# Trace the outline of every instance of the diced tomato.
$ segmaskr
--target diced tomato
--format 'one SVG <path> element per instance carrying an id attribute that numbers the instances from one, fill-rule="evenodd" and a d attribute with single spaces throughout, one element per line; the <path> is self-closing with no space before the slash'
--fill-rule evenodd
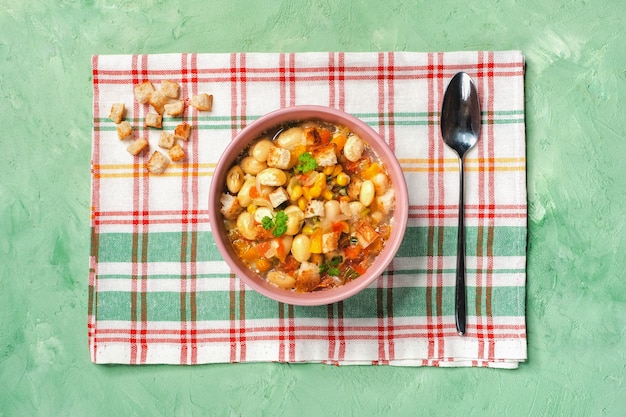
<path id="1" fill-rule="evenodd" d="M 359 275 L 363 275 L 366 271 L 367 269 L 364 267 L 360 265 L 355 265 L 353 268 Z"/>
<path id="2" fill-rule="evenodd" d="M 347 259 L 358 259 L 361 253 L 361 247 L 357 245 L 351 245 L 344 248 L 344 254 Z"/>
<path id="3" fill-rule="evenodd" d="M 283 241 L 281 237 L 280 239 L 276 239 L 277 243 L 276 254 L 278 258 L 282 261 L 284 261 L 286 257 L 287 254 L 285 250 L 285 246 Z"/>
<path id="4" fill-rule="evenodd" d="M 331 134 L 329 130 L 324 128 L 319 128 L 318 131 L 321 141 L 322 144 L 328 144 L 330 140 Z"/>
<path id="5" fill-rule="evenodd" d="M 266 252 L 270 249 L 271 246 L 269 241 L 262 241 L 256 245 L 256 250 L 261 256 L 265 256 Z"/>
<path id="6" fill-rule="evenodd" d="M 348 233 L 350 229 L 347 221 L 337 221 L 332 224 L 332 232 Z"/>

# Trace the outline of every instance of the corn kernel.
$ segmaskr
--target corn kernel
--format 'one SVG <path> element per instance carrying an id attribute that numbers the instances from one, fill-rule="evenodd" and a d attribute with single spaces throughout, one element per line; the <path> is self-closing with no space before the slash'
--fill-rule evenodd
<path id="1" fill-rule="evenodd" d="M 333 172 L 335 168 L 335 165 L 332 165 L 324 167 L 323 172 L 324 175 L 326 176 L 330 176 Z"/>
<path id="2" fill-rule="evenodd" d="M 252 214 L 253 216 L 256 211 L 257 207 L 257 206 L 253 204 L 250 204 L 246 209 L 248 213 Z"/>
<path id="3" fill-rule="evenodd" d="M 292 201 L 296 201 L 302 196 L 303 192 L 303 188 L 300 184 L 296 184 L 288 190 L 289 192 L 289 196 Z"/>
<path id="4" fill-rule="evenodd" d="M 332 177 L 336 177 L 338 174 L 342 172 L 342 165 L 340 164 L 336 164 L 333 170 Z"/>
<path id="5" fill-rule="evenodd" d="M 312 226 L 307 224 L 302 228 L 302 232 L 304 235 L 311 236 L 315 231 L 315 227 Z"/>
<path id="6" fill-rule="evenodd" d="M 348 185 L 350 182 L 350 176 L 347 174 L 343 172 L 342 172 L 338 174 L 336 179 L 337 185 L 344 187 Z"/>
<path id="7" fill-rule="evenodd" d="M 332 191 L 328 189 L 325 189 L 322 193 L 322 197 L 326 200 L 332 200 L 334 199 L 334 195 Z"/>
<path id="8" fill-rule="evenodd" d="M 321 234 L 317 234 L 312 236 L 311 235 L 310 244 L 310 250 L 312 254 L 318 254 L 322 253 L 322 238 Z"/>
<path id="9" fill-rule="evenodd" d="M 310 195 L 312 198 L 316 198 L 320 196 L 323 190 L 321 189 L 323 188 L 317 185 L 312 186 L 309 191 Z"/>
<path id="10" fill-rule="evenodd" d="M 305 199 L 310 201 L 313 198 L 310 191 L 311 187 L 304 186 L 306 187 L 303 187 L 302 197 L 300 198 L 305 198 Z"/>
<path id="11" fill-rule="evenodd" d="M 306 197 L 305 196 L 301 196 L 297 201 L 298 207 L 304 212 L 308 205 L 308 201 Z"/>
<path id="12" fill-rule="evenodd" d="M 316 180 L 315 178 L 314 186 L 318 186 L 323 189 L 326 185 L 326 175 L 322 174 L 323 173 L 318 173 Z"/>

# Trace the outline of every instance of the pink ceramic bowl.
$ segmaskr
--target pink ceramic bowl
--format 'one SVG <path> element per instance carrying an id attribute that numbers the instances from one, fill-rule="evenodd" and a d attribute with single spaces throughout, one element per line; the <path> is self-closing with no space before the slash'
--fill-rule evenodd
<path id="1" fill-rule="evenodd" d="M 322 106 L 296 106 L 271 112 L 250 124 L 236 137 L 226 149 L 217 165 L 211 184 L 209 200 L 210 223 L 215 241 L 224 259 L 239 278 L 250 287 L 262 294 L 277 301 L 289 304 L 306 306 L 323 305 L 341 301 L 359 292 L 374 282 L 383 272 L 397 253 L 405 232 L 408 215 L 408 197 L 405 179 L 397 159 L 382 138 L 364 122 L 342 111 Z M 293 292 L 271 285 L 247 267 L 236 255 L 228 239 L 222 218 L 220 196 L 224 188 L 226 173 L 243 150 L 256 138 L 269 129 L 288 121 L 316 119 L 346 126 L 358 135 L 372 147 L 386 166 L 395 191 L 395 211 L 393 217 L 392 232 L 383 250 L 364 274 L 355 280 L 336 288 L 313 292 Z"/>

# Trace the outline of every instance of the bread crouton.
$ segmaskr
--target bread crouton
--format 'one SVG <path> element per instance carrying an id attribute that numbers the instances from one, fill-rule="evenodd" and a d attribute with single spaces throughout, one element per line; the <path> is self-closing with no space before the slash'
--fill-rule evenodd
<path id="1" fill-rule="evenodd" d="M 115 124 L 119 124 L 123 120 L 125 111 L 125 104 L 123 103 L 113 103 L 110 112 L 109 117 Z"/>
<path id="2" fill-rule="evenodd" d="M 334 251 L 337 249 L 341 233 L 342 232 L 330 232 L 322 234 L 322 253 L 329 253 Z"/>
<path id="3" fill-rule="evenodd" d="M 271 192 L 268 196 L 271 203 L 274 208 L 289 200 L 289 197 L 286 191 L 283 187 L 278 187 L 275 191 Z"/>
<path id="4" fill-rule="evenodd" d="M 169 164 L 169 159 L 164 155 L 158 151 L 154 151 L 147 163 L 147 168 L 150 173 L 158 175 L 162 174 L 166 169 Z"/>
<path id="5" fill-rule="evenodd" d="M 332 166 L 337 164 L 337 157 L 335 152 L 335 148 L 334 144 L 328 144 L 317 147 L 312 151 L 312 155 L 316 162 L 319 167 L 323 167 Z"/>
<path id="6" fill-rule="evenodd" d="M 311 200 L 308 204 L 305 211 L 305 218 L 310 218 L 320 216 L 318 217 L 323 217 L 325 213 L 324 204 L 324 202 L 320 200 Z"/>
<path id="7" fill-rule="evenodd" d="M 181 146 L 177 144 L 175 144 L 168 152 L 169 157 L 172 161 L 177 162 L 183 160 L 186 156 L 185 152 Z"/>
<path id="8" fill-rule="evenodd" d="M 192 97 L 190 104 L 200 111 L 212 111 L 212 106 L 213 96 L 203 93 Z"/>
<path id="9" fill-rule="evenodd" d="M 151 113 L 147 113 L 145 117 L 145 126 L 150 127 L 158 128 L 162 128 L 162 116 L 159 114 Z"/>
<path id="10" fill-rule="evenodd" d="M 132 144 L 127 147 L 127 151 L 131 154 L 135 156 L 136 156 L 148 150 L 149 148 L 149 143 L 147 139 L 143 138 L 138 138 L 140 139 L 135 140 Z"/>
<path id="11" fill-rule="evenodd" d="M 291 159 L 291 154 L 289 150 L 278 147 L 273 147 L 269 149 L 268 155 L 267 162 L 268 167 L 272 167 L 282 169 L 288 169 L 290 165 Z"/>
<path id="12" fill-rule="evenodd" d="M 168 97 L 174 99 L 178 98 L 179 94 L 180 87 L 179 84 L 173 81 L 167 80 L 163 80 L 160 85 L 160 89 L 163 94 Z"/>
<path id="13" fill-rule="evenodd" d="M 318 128 L 314 126 L 303 127 L 303 132 L 305 139 L 307 145 L 309 146 L 316 147 L 325 144 L 320 134 Z"/>
<path id="14" fill-rule="evenodd" d="M 173 133 L 165 131 L 161 133 L 160 138 L 158 144 L 159 147 L 166 149 L 171 149 L 175 144 L 176 143 L 175 136 Z"/>
<path id="15" fill-rule="evenodd" d="M 182 140 L 187 141 L 189 138 L 191 129 L 191 125 L 187 123 L 182 123 L 178 125 L 177 125 L 174 132 L 175 135 L 180 137 Z"/>
<path id="16" fill-rule="evenodd" d="M 118 137 L 120 140 L 124 140 L 130 138 L 132 135 L 132 125 L 127 121 L 122 121 L 121 123 L 117 124 L 116 129 Z"/>
<path id="17" fill-rule="evenodd" d="M 352 178 L 347 188 L 347 193 L 351 200 L 358 200 L 362 185 L 364 181 L 357 177 L 354 178 Z"/>
<path id="18" fill-rule="evenodd" d="M 148 103 L 152 94 L 155 90 L 151 82 L 146 81 L 134 87 L 134 94 L 137 101 L 142 104 Z"/>
<path id="19" fill-rule="evenodd" d="M 164 93 L 159 90 L 157 90 L 152 93 L 150 98 L 149 103 L 155 110 L 158 114 L 163 114 L 164 110 L 164 106 L 168 103 L 168 97 Z"/>
<path id="20" fill-rule="evenodd" d="M 230 194 L 223 193 L 220 198 L 220 203 L 222 204 L 221 211 L 225 218 L 229 220 L 235 220 L 238 216 L 243 210 L 238 198 Z"/>
<path id="21" fill-rule="evenodd" d="M 170 102 L 164 105 L 164 112 L 165 114 L 170 116 L 175 117 L 179 116 L 183 114 L 185 108 L 184 105 L 184 101 L 180 100 L 176 100 L 178 101 Z"/>
<path id="22" fill-rule="evenodd" d="M 315 289 L 320 283 L 321 278 L 319 271 L 319 267 L 317 264 L 309 262 L 302 262 L 299 268 L 296 272 L 296 286 L 297 290 L 302 291 L 311 291 Z"/>
<path id="23" fill-rule="evenodd" d="M 378 238 L 378 234 L 372 226 L 366 222 L 361 220 L 357 223 L 356 228 L 355 235 L 357 239 L 358 243 L 362 248 L 366 248 Z"/>

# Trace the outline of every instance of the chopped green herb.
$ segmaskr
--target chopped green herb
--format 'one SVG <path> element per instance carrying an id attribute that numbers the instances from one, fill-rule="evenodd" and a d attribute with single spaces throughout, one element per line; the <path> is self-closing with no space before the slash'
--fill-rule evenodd
<path id="1" fill-rule="evenodd" d="M 299 164 L 296 166 L 295 171 L 297 173 L 307 173 L 313 171 L 317 168 L 317 162 L 309 152 L 305 152 L 298 157 Z"/>
<path id="2" fill-rule="evenodd" d="M 337 266 L 343 261 L 343 257 L 341 256 L 335 256 L 328 262 L 333 266 Z"/>
<path id="3" fill-rule="evenodd" d="M 272 230 L 272 234 L 276 237 L 283 235 L 287 230 L 287 223 L 288 217 L 283 210 L 282 210 L 277 213 L 275 217 L 265 216 L 262 220 L 262 225 L 265 230 Z"/>
<path id="4" fill-rule="evenodd" d="M 267 216 L 265 216 L 262 220 L 262 225 L 265 230 L 271 230 L 273 227 L 274 229 L 274 222 L 271 217 Z"/>
<path id="5" fill-rule="evenodd" d="M 277 213 L 275 221 L 276 222 L 276 226 L 273 232 L 274 236 L 278 237 L 284 234 L 287 230 L 287 223 L 288 217 L 283 210 L 282 210 Z"/>
<path id="6" fill-rule="evenodd" d="M 348 281 L 358 278 L 356 277 L 359 277 L 359 273 L 352 268 L 353 267 L 349 267 L 345 270 L 344 274 L 344 278 L 347 282 Z"/>
<path id="7" fill-rule="evenodd" d="M 320 265 L 319 269 L 320 275 L 325 273 L 330 276 L 339 276 L 340 272 L 338 266 L 343 260 L 342 256 L 336 256 L 327 262 Z"/>

